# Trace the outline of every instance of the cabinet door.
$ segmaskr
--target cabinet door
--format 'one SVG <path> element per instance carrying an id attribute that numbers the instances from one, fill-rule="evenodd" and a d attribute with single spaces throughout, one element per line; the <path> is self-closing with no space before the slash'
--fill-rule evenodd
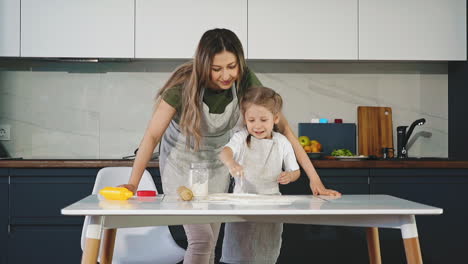
<path id="1" fill-rule="evenodd" d="M 364 228 L 312 225 L 284 224 L 284 228 L 282 237 L 283 241 L 279 259 L 279 263 L 305 263 L 303 259 L 310 259 L 312 263 L 350 263 L 349 259 L 353 259 L 352 263 L 366 263 L 368 259 L 366 239 L 366 234 Z M 345 194 L 369 194 L 368 176 L 369 174 L 369 169 L 317 169 L 319 176 L 327 188 L 331 188 L 339 191 Z M 303 171 L 298 181 L 287 185 L 280 186 L 282 194 L 310 194 L 309 180 Z M 340 251 L 340 255 L 335 253 Z"/>
<path id="2" fill-rule="evenodd" d="M 56 264 L 71 263 L 80 263 L 82 253 L 80 245 L 82 226 L 54 226 L 46 225 L 30 226 L 26 225 L 24 226 L 15 226 L 11 228 L 9 246 L 9 255 L 8 257 L 9 263 L 41 263 Z"/>
<path id="3" fill-rule="evenodd" d="M 307 1 L 297 0 L 285 1 L 273 0 L 249 0 L 248 5 L 248 59 L 319 59 L 356 60 L 358 56 L 357 29 L 358 25 L 357 14 L 357 0 L 311 0 Z"/>
<path id="4" fill-rule="evenodd" d="M 8 191 L 8 169 L 4 168 L 0 168 L 0 212 L 2 212 L 0 215 L 0 264 L 7 264 L 8 236 L 8 227 L 9 221 L 8 212 L 9 208 Z"/>
<path id="5" fill-rule="evenodd" d="M 424 263 L 445 263 L 450 260 L 466 259 L 466 245 L 468 245 L 468 213 L 467 208 L 468 198 L 465 194 L 468 187 L 468 169 L 372 169 L 371 173 L 370 184 L 372 194 L 386 194 L 437 207 L 443 208 L 443 215 L 416 216 L 419 239 Z M 392 229 L 380 229 L 380 235 L 383 263 L 405 263 L 404 249 L 400 231 Z"/>
<path id="6" fill-rule="evenodd" d="M 0 57 L 19 57 L 20 55 L 19 51 L 20 47 L 20 0 L 0 0 Z"/>
<path id="7" fill-rule="evenodd" d="M 359 60 L 466 60 L 466 0 L 451 0 L 447 1 L 435 0 L 359 0 Z"/>
<path id="8" fill-rule="evenodd" d="M 134 58 L 134 0 L 70 0 L 66 1 L 44 0 L 39 1 L 33 0 L 22 0 L 21 5 L 21 57 L 53 57 L 124 58 Z"/>
<path id="9" fill-rule="evenodd" d="M 97 169 L 11 169 L 10 198 L 10 217 L 12 224 L 82 224 L 83 217 L 71 216 L 65 216 L 61 214 L 61 209 L 91 194 L 94 184 Z"/>
<path id="10" fill-rule="evenodd" d="M 83 198 L 91 193 L 98 169 L 90 168 L 64 168 L 50 169 L 30 168 L 18 169 L 10 169 L 11 180 L 10 185 L 10 233 L 8 239 L 8 247 L 9 255 L 7 260 L 11 263 L 79 263 L 81 256 L 81 249 L 80 245 L 82 226 L 85 217 L 77 216 L 67 216 L 61 215 L 61 209 Z"/>
<path id="11" fill-rule="evenodd" d="M 247 0 L 228 1 L 206 0 L 191 1 L 191 0 L 170 1 L 158 0 L 136 0 L 136 47 L 135 52 L 136 58 L 192 58 L 202 34 L 206 31 L 213 28 L 226 28 L 235 32 L 241 41 L 245 50 L 247 41 Z"/>

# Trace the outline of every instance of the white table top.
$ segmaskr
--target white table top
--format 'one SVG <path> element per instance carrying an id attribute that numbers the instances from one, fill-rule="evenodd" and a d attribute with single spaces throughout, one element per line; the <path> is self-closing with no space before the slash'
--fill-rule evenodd
<path id="1" fill-rule="evenodd" d="M 325 196 L 299 195 L 266 196 L 260 195 L 214 194 L 202 199 L 202 198 L 187 202 L 172 196 L 159 196 L 155 198 L 145 198 L 133 197 L 126 201 L 118 201 L 106 200 L 99 195 L 91 195 L 61 210 L 64 215 L 151 215 L 231 215 L 270 215 L 407 215 L 442 214 L 442 209 L 386 195 L 344 195 L 340 198 Z"/>

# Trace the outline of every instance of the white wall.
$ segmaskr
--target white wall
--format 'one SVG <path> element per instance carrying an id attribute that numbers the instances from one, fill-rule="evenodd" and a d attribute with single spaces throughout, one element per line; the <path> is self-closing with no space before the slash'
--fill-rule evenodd
<path id="1" fill-rule="evenodd" d="M 174 68 L 180 62 L 170 61 L 161 62 L 151 61 L 87 64 L 52 63 L 42 62 L 11 62 L 0 62 L 0 124 L 11 124 L 11 140 L 1 142 L 13 156 L 28 158 L 119 158 L 132 153 L 139 143 L 152 112 L 154 95 L 167 79 Z M 356 122 L 357 115 L 356 110 L 359 105 L 392 107 L 393 113 L 394 137 L 396 125 L 408 125 L 416 119 L 423 117 L 427 120 L 425 125 L 414 130 L 418 136 L 409 151 L 411 155 L 448 157 L 448 79 L 446 63 L 361 63 L 339 62 L 257 62 L 248 63 L 265 85 L 279 91 L 285 100 L 284 113 L 296 132 L 298 122 L 307 122 L 312 118 L 341 118 L 346 122 Z"/>

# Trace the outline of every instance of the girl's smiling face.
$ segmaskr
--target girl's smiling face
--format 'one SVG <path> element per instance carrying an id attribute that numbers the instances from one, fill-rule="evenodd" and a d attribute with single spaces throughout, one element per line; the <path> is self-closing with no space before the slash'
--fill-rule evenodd
<path id="1" fill-rule="evenodd" d="M 214 56 L 213 61 L 211 68 L 210 78 L 212 83 L 214 87 L 210 88 L 217 89 L 226 90 L 232 87 L 233 83 L 237 80 L 239 73 L 239 67 L 236 56 L 232 52 L 224 51 L 219 53 Z"/>
<path id="2" fill-rule="evenodd" d="M 246 124 L 248 132 L 253 136 L 258 139 L 272 139 L 272 133 L 274 125 L 278 123 L 279 119 L 279 115 L 274 115 L 271 111 L 266 108 L 262 106 L 253 104 L 249 104 L 246 109 L 244 117 L 244 121 Z"/>

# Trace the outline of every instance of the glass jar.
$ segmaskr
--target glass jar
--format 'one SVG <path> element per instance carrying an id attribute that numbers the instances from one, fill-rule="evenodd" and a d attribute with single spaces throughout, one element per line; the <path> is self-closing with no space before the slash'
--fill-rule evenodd
<path id="1" fill-rule="evenodd" d="M 209 171 L 207 162 L 193 162 L 195 163 L 191 163 L 190 169 L 189 182 L 191 191 L 192 190 L 193 194 L 195 197 L 200 196 L 207 196 L 208 194 Z"/>

